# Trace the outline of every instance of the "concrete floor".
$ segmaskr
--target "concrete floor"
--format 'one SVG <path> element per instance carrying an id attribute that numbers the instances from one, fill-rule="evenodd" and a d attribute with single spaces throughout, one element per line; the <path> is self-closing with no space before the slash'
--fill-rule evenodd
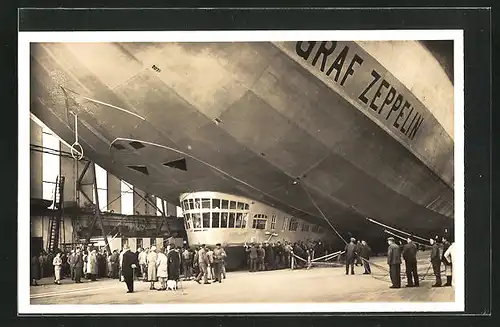
<path id="1" fill-rule="evenodd" d="M 172 303 L 184 304 L 197 303 L 268 303 L 273 302 L 282 303 L 299 302 L 316 303 L 343 302 L 454 302 L 454 291 L 453 287 L 430 288 L 434 281 L 432 269 L 427 270 L 429 265 L 428 259 L 420 259 L 419 264 L 419 273 L 422 277 L 429 270 L 429 273 L 418 288 L 389 289 L 390 284 L 387 272 L 372 266 L 373 276 L 363 274 L 363 267 L 355 267 L 355 275 L 346 276 L 344 268 L 321 267 L 308 270 L 302 269 L 292 270 L 288 269 L 273 271 L 251 273 L 243 271 L 229 273 L 222 283 L 216 283 L 212 285 L 200 285 L 193 281 L 182 281 L 182 288 L 177 291 L 149 291 L 149 284 L 137 280 L 134 284 L 135 292 L 127 295 L 125 283 L 114 280 L 104 279 L 93 282 L 86 281 L 82 284 L 77 284 L 67 279 L 63 280 L 61 285 L 54 285 L 52 277 L 43 279 L 40 286 L 30 287 L 30 304 L 139 304 Z M 386 267 L 384 258 L 377 258 L 373 261 Z M 402 285 L 407 284 L 403 278 Z"/>

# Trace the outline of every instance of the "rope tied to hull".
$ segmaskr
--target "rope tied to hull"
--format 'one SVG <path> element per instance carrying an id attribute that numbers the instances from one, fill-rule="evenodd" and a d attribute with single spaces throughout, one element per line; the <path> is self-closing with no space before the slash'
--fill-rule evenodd
<path id="1" fill-rule="evenodd" d="M 377 264 L 370 260 L 362 257 L 355 251 L 355 255 L 364 262 L 381 270 L 385 272 L 384 274 L 380 274 L 378 275 L 371 272 L 370 275 L 372 278 L 389 283 L 393 283 L 386 278 L 390 275 L 390 270 L 387 268 Z M 305 187 L 301 184 L 302 188 L 310 200 L 311 202 L 321 215 L 322 217 L 328 224 L 340 239 L 347 245 L 348 243 L 340 234 L 316 203 Z M 414 238 L 417 238 L 426 241 L 425 239 L 397 229 L 378 222 L 370 218 L 364 217 L 369 221 L 385 227 L 402 233 Z M 419 278 L 420 281 L 424 280 L 427 276 L 432 265 L 430 262 L 425 274 Z M 401 270 L 401 279 L 406 281 L 406 273 Z M 386 230 L 384 231 L 397 236 L 402 239 L 404 238 Z M 298 256 L 297 258 L 304 261 L 306 260 Z M 423 245 L 423 244 L 415 242 L 416 244 Z"/>

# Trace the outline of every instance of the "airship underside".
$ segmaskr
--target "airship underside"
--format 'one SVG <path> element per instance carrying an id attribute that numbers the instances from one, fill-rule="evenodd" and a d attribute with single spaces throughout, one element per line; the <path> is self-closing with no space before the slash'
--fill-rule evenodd
<path id="1" fill-rule="evenodd" d="M 381 229 L 366 222 L 366 217 L 406 231 L 427 237 L 436 231 L 452 225 L 454 216 L 453 159 L 454 140 L 429 108 L 357 43 L 338 42 L 172 43 L 35 43 L 31 45 L 31 112 L 71 145 L 75 138 L 75 122 L 73 114 L 77 114 L 79 142 L 87 156 L 114 175 L 145 191 L 179 204 L 179 194 L 200 191 L 214 191 L 244 196 L 267 204 L 306 221 L 334 227 L 342 234 L 351 233 L 367 239 L 381 236 Z"/>

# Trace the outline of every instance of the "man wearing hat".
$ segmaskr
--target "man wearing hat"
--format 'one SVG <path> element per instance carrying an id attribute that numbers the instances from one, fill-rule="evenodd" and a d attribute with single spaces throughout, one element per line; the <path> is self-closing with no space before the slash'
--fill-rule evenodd
<path id="1" fill-rule="evenodd" d="M 389 271 L 392 284 L 391 288 L 401 288 L 401 251 L 399 246 L 395 242 L 393 237 L 389 237 L 388 240 L 389 247 L 388 248 L 387 264 L 389 265 Z"/>
<path id="2" fill-rule="evenodd" d="M 436 280 L 435 284 L 431 286 L 433 287 L 439 287 L 442 285 L 441 276 L 441 259 L 439 246 L 435 240 L 434 239 L 430 239 L 431 248 L 431 252 L 430 259 L 433 269 L 433 270 Z"/>
<path id="3" fill-rule="evenodd" d="M 349 265 L 351 268 L 351 274 L 354 275 L 354 264 L 356 252 L 355 238 L 351 237 L 350 242 L 350 243 L 345 246 L 346 258 L 346 275 L 349 275 Z"/>
<path id="4" fill-rule="evenodd" d="M 255 272 L 257 267 L 258 252 L 257 248 L 254 243 L 251 243 L 250 247 L 246 247 L 246 252 L 249 253 L 249 269 L 250 272 Z M 273 262 L 269 263 L 272 265 L 275 263 Z"/>
<path id="5" fill-rule="evenodd" d="M 199 285 L 200 283 L 201 285 L 200 280 L 203 276 L 204 282 L 203 284 L 210 284 L 207 277 L 208 271 L 209 260 L 206 253 L 206 247 L 204 243 L 200 248 L 198 252 L 198 259 L 199 273 L 195 280 Z"/>
<path id="6" fill-rule="evenodd" d="M 213 264 L 214 268 L 214 281 L 217 282 L 221 283 L 222 262 L 226 256 L 226 254 L 220 243 L 217 243 L 215 248 L 213 251 L 213 256 L 214 260 Z"/>
<path id="7" fill-rule="evenodd" d="M 407 239 L 407 244 L 404 245 L 403 250 L 403 257 L 405 261 L 405 267 L 407 279 L 407 287 L 419 287 L 419 279 L 417 271 L 417 260 L 416 256 L 417 252 L 417 247 L 409 236 Z"/>
<path id="8" fill-rule="evenodd" d="M 124 251 L 122 265 L 122 272 L 128 289 L 127 293 L 132 293 L 134 290 L 133 281 L 134 269 L 138 267 L 138 261 L 136 255 L 130 251 L 129 245 L 125 245 L 123 249 Z"/>

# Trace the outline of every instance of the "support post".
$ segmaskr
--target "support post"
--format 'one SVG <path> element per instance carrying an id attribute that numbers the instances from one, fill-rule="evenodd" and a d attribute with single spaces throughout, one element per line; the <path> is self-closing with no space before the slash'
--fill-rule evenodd
<path id="1" fill-rule="evenodd" d="M 99 198 L 98 191 L 97 182 L 96 178 L 95 163 L 92 163 L 93 184 L 94 184 L 95 206 L 95 216 L 94 221 L 99 220 L 101 227 L 102 234 L 106 245 L 106 249 L 107 253 L 111 253 L 111 250 L 108 242 L 107 235 L 104 224 L 102 218 L 99 203 Z M 89 232 L 89 237 L 90 239 L 91 230 Z"/>
<path id="2" fill-rule="evenodd" d="M 164 202 L 162 199 L 162 204 L 163 210 L 159 208 L 158 207 L 155 203 L 153 203 L 146 198 L 144 197 L 140 194 L 133 188 L 131 188 L 133 192 L 134 193 L 138 196 L 144 201 L 152 206 L 161 213 L 164 219 L 163 220 L 160 226 L 157 231 L 157 237 L 159 233 L 163 224 L 166 219 L 165 211 L 164 206 Z M 170 230 L 167 223 L 167 232 L 170 236 Z"/>

